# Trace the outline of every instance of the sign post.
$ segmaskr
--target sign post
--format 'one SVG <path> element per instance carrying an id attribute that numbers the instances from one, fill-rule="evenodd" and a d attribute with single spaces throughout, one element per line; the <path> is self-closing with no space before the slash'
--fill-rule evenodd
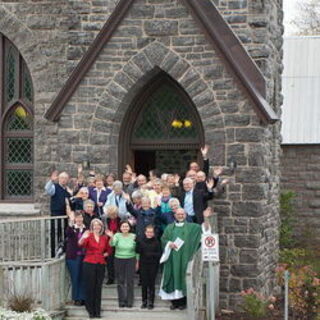
<path id="1" fill-rule="evenodd" d="M 219 262 L 219 238 L 218 234 L 212 234 L 211 232 L 209 233 L 202 234 L 202 260 L 204 261 L 208 261 Z"/>
<path id="2" fill-rule="evenodd" d="M 208 319 L 213 320 L 215 319 L 215 300 L 216 302 L 215 293 L 215 280 L 214 264 L 219 262 L 219 238 L 218 234 L 211 233 L 211 228 L 204 230 L 204 226 L 202 226 L 201 250 L 202 254 L 202 261 L 208 261 L 208 272 L 209 282 L 207 286 L 207 297 L 208 315 Z"/>
<path id="3" fill-rule="evenodd" d="M 288 312 L 289 306 L 288 308 L 289 302 L 289 284 L 290 274 L 288 270 L 286 270 L 284 274 L 285 286 L 285 316 L 285 320 L 288 320 Z"/>

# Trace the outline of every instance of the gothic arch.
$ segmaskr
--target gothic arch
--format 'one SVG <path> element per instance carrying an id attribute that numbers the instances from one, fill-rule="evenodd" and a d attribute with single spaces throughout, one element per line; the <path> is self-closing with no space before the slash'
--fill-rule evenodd
<path id="1" fill-rule="evenodd" d="M 117 73 L 113 79 L 108 85 L 95 111 L 91 126 L 91 136 L 90 141 L 92 145 L 94 140 L 98 134 L 105 135 L 109 140 L 110 147 L 107 156 L 107 162 L 117 164 L 118 162 L 118 146 L 121 124 L 122 124 L 134 98 L 138 96 L 141 89 L 147 85 L 151 79 L 155 78 L 161 73 L 165 73 L 175 81 L 188 95 L 199 115 L 205 134 L 203 142 L 210 140 L 212 144 L 219 145 L 224 149 L 225 138 L 224 123 L 223 117 L 220 108 L 215 102 L 214 94 L 196 70 L 189 63 L 176 53 L 157 41 L 150 44 L 137 54 L 131 58 L 121 71 Z M 222 154 L 219 163 L 224 162 L 224 157 Z M 212 135 L 213 130 L 217 130 L 217 135 Z M 216 126 L 212 126 L 211 122 L 215 122 Z M 117 170 L 117 168 L 109 168 L 113 170 Z"/>
<path id="2" fill-rule="evenodd" d="M 119 161 L 118 169 L 121 173 L 127 163 L 133 164 L 133 149 L 140 150 L 199 150 L 204 144 L 204 133 L 201 119 L 197 110 L 187 93 L 182 89 L 180 85 L 167 74 L 159 69 L 157 73 L 146 85 L 142 87 L 137 95 L 132 101 L 122 121 L 120 130 L 118 147 Z M 165 104 L 170 102 L 170 106 Z"/>
<path id="3" fill-rule="evenodd" d="M 32 31 L 23 24 L 20 20 L 15 17 L 15 15 L 8 11 L 4 7 L 0 7 L 0 21 L 1 29 L 0 33 L 11 41 L 16 47 L 22 56 L 28 66 L 30 71 L 31 77 L 35 74 L 36 70 L 33 70 L 33 66 L 32 62 L 41 60 L 41 56 L 39 52 L 34 50 L 35 37 Z"/>
<path id="4" fill-rule="evenodd" d="M 0 201 L 11 202 L 28 201 L 32 201 L 33 195 L 33 167 L 34 160 L 33 143 L 34 137 L 33 114 L 34 92 L 33 85 L 29 69 L 25 61 L 18 50 L 12 42 L 0 33 L 0 178 L 1 182 L 0 187 Z"/>

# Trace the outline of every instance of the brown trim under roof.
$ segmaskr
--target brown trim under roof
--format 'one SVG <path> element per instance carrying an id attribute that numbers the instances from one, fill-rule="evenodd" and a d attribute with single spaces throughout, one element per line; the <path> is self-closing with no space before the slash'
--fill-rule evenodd
<path id="1" fill-rule="evenodd" d="M 202 28 L 211 44 L 220 52 L 227 63 L 239 79 L 241 83 L 247 90 L 254 103 L 255 110 L 265 123 L 273 123 L 280 119 L 265 99 L 266 93 L 266 85 L 264 77 L 233 31 L 215 6 L 213 2 L 209 0 L 202 1 L 196 0 L 181 0 L 189 9 L 191 13 Z"/>
<path id="2" fill-rule="evenodd" d="M 255 110 L 264 123 L 273 123 L 279 119 L 275 112 L 270 106 L 265 99 L 265 80 L 262 74 L 230 27 L 211 0 L 181 0 L 189 9 L 191 13 L 213 46 L 217 48 L 228 65 L 246 89 L 253 101 Z M 56 121 L 62 112 L 65 105 L 69 100 L 105 45 L 109 41 L 117 27 L 135 0 L 120 0 L 114 11 L 109 18 L 90 47 L 74 70 L 64 86 L 59 93 L 44 116 L 49 120 Z"/>

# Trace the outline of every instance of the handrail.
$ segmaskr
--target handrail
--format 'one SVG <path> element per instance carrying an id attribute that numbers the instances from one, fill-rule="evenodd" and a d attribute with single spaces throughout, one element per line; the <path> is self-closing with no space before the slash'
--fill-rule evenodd
<path id="1" fill-rule="evenodd" d="M 64 241 L 64 232 L 67 221 L 67 216 L 47 216 L 24 219 L 20 219 L 0 220 L 0 262 L 25 262 L 38 261 L 40 260 L 44 262 L 49 259 L 54 257 L 59 244 Z"/>
<path id="2" fill-rule="evenodd" d="M 211 320 L 215 320 L 215 312 L 219 306 L 219 284 L 220 262 L 202 262 L 201 250 L 198 250 L 191 261 L 188 264 L 186 277 L 187 289 L 188 317 L 189 320 L 201 320 L 206 319 Z M 217 232 L 217 220 L 215 215 L 210 221 L 211 228 L 213 232 Z"/>
<path id="3" fill-rule="evenodd" d="M 203 297 L 203 262 L 201 258 L 201 250 L 198 250 L 194 256 L 194 258 L 190 261 L 188 265 L 186 279 L 187 287 L 188 319 L 191 320 L 201 320 L 201 313 L 205 305 Z"/>
<path id="4" fill-rule="evenodd" d="M 0 220 L 0 224 L 12 223 L 17 222 L 24 222 L 37 221 L 48 220 L 65 219 L 69 217 L 65 215 L 63 216 L 44 216 L 38 217 L 22 218 L 6 219 L 2 219 Z"/>
<path id="5" fill-rule="evenodd" d="M 48 311 L 60 310 L 64 308 L 66 296 L 65 287 L 65 260 L 64 256 L 57 259 L 51 259 L 44 262 L 43 261 L 19 262 L 0 262 L 0 300 L 5 303 L 14 295 L 26 295 L 32 297 L 36 305 L 41 307 Z"/>
<path id="6" fill-rule="evenodd" d="M 55 258 L 55 252 L 58 247 L 59 242 L 64 241 L 64 233 L 67 216 L 43 216 L 41 217 L 6 219 L 0 221 L 0 300 L 5 302 L 13 295 L 26 294 L 33 298 L 36 304 L 48 311 L 61 310 L 65 304 L 66 297 L 65 286 L 65 257 Z"/>

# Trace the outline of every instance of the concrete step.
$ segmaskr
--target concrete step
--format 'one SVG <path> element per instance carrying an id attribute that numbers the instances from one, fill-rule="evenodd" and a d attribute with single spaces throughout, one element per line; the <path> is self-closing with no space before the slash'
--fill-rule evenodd
<path id="1" fill-rule="evenodd" d="M 132 308 L 119 308 L 117 303 L 112 304 L 112 303 L 102 304 L 101 309 L 102 313 L 115 312 L 121 313 L 125 311 L 125 312 L 132 313 L 138 312 L 141 313 L 147 313 L 154 312 L 152 313 L 172 312 L 169 308 L 170 305 L 164 305 L 160 306 L 156 304 L 153 310 L 143 309 L 140 308 L 141 302 L 136 301 L 133 306 Z M 78 307 L 80 306 L 67 306 L 66 308 L 67 316 L 80 316 L 87 313 L 84 306 Z"/>
<path id="2" fill-rule="evenodd" d="M 111 307 L 118 306 L 118 297 L 116 296 L 117 297 L 112 297 L 108 298 L 104 297 L 102 299 L 102 307 Z M 156 297 L 155 300 L 155 305 L 161 307 L 167 307 L 171 304 L 168 301 L 162 300 L 161 301 L 160 297 Z M 134 299 L 134 305 L 138 307 L 141 305 L 142 301 L 142 297 L 140 296 L 135 296 Z M 65 306 L 68 307 L 74 307 L 72 306 L 79 308 L 79 306 L 74 306 L 72 302 L 70 302 Z"/>
<path id="3" fill-rule="evenodd" d="M 111 284 L 113 285 L 104 285 L 102 289 L 102 297 L 104 298 L 108 298 L 117 297 L 117 285 L 115 284 Z M 141 286 L 139 286 L 135 284 L 134 287 L 134 296 L 137 297 L 141 297 L 142 293 L 141 292 Z M 155 287 L 156 297 L 159 290 L 159 286 L 157 286 Z"/>
<path id="4" fill-rule="evenodd" d="M 131 309 L 123 308 L 117 311 L 113 310 L 103 310 L 101 314 L 103 320 L 163 320 L 188 320 L 187 313 L 186 311 L 179 311 L 177 310 L 171 311 L 167 309 L 165 310 L 159 310 L 159 308 L 154 308 L 153 310 L 137 309 L 133 308 Z M 69 315 L 69 313 L 65 318 L 65 320 L 84 320 L 88 319 L 88 315 L 86 311 L 82 309 L 82 313 L 73 314 Z"/>
<path id="5" fill-rule="evenodd" d="M 103 320 L 176 320 L 188 320 L 186 309 L 182 311 L 178 310 L 170 311 L 170 302 L 162 300 L 160 298 L 157 294 L 159 291 L 159 285 L 156 286 L 155 308 L 151 310 L 140 308 L 142 302 L 141 295 L 141 287 L 135 283 L 134 292 L 135 296 L 134 300 L 134 304 L 132 308 L 119 308 L 118 303 L 117 286 L 116 284 L 108 285 L 104 284 L 102 292 L 102 300 L 101 315 Z M 66 306 L 66 315 L 65 320 L 84 320 L 89 319 L 86 310 L 84 306 L 75 306 L 71 303 Z"/>

